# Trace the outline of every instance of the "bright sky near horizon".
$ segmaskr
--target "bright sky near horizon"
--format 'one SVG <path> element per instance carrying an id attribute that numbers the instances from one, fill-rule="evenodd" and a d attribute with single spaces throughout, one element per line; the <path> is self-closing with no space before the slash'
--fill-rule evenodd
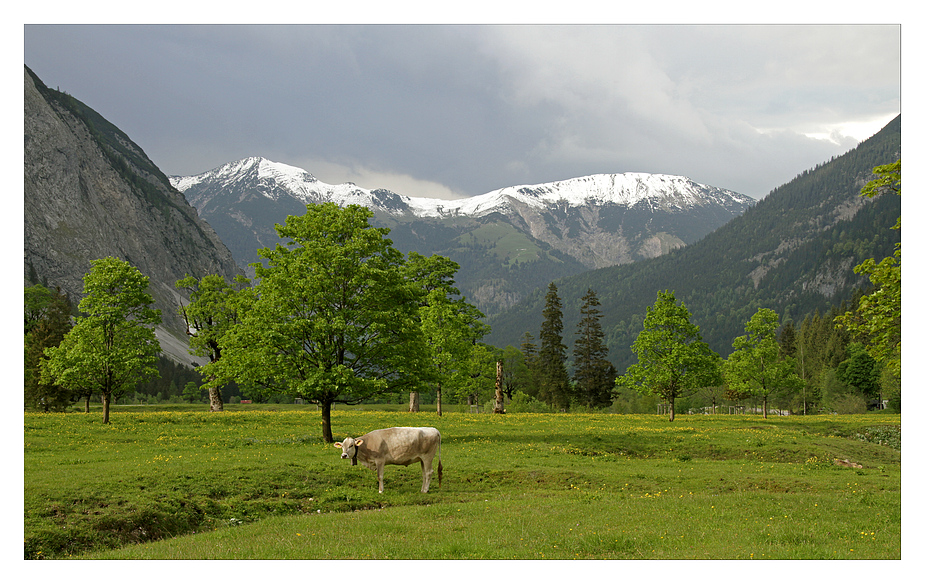
<path id="1" fill-rule="evenodd" d="M 24 62 L 49 86 L 72 94 L 125 131 L 167 175 L 194 175 L 241 158 L 259 156 L 306 169 L 325 183 L 353 182 L 365 188 L 386 188 L 404 195 L 449 198 L 478 195 L 507 186 L 544 183 L 592 174 L 634 172 L 675 174 L 759 198 L 807 169 L 847 151 L 900 114 L 900 24 L 791 25 L 429 25 L 24 25 Z"/>

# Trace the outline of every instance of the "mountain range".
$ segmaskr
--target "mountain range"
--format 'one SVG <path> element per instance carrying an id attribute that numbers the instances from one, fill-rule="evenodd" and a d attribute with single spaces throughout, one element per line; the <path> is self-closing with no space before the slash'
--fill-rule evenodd
<path id="1" fill-rule="evenodd" d="M 863 186 L 874 177 L 873 167 L 894 162 L 901 158 L 901 119 L 899 115 L 883 129 L 848 152 L 808 170 L 773 191 L 743 213 L 695 243 L 648 260 L 589 271 L 556 281 L 563 312 L 564 344 L 571 346 L 571 332 L 576 329 L 582 297 L 591 288 L 598 296 L 610 359 L 621 373 L 636 360 L 629 349 L 641 330 L 647 307 L 655 303 L 658 291 L 669 290 L 687 306 L 705 341 L 724 358 L 731 352 L 733 339 L 744 334 L 744 325 L 759 308 L 775 309 L 784 324 L 788 320 L 798 326 L 806 318 L 849 302 L 854 294 L 870 284 L 866 276 L 854 274 L 853 267 L 869 257 L 878 261 L 892 254 L 901 232 L 891 229 L 901 212 L 900 197 L 890 194 L 870 198 L 859 196 Z M 493 329 L 486 341 L 496 346 L 519 345 L 524 331 L 538 338 L 546 290 L 535 290 L 512 308 L 487 320 Z"/>
<path id="2" fill-rule="evenodd" d="M 325 202 L 366 206 L 375 213 L 373 224 L 390 228 L 389 236 L 400 251 L 445 255 L 461 265 L 456 282 L 462 292 L 486 314 L 494 314 L 514 305 L 529 291 L 560 277 L 657 256 L 697 240 L 746 210 L 755 200 L 732 191 L 699 184 L 685 177 L 637 173 L 593 175 L 544 184 L 508 187 L 470 198 L 450 200 L 407 197 L 384 189 L 368 190 L 351 183 L 332 185 L 323 183 L 306 170 L 258 157 L 235 161 L 196 176 L 170 177 L 171 182 L 215 229 L 241 266 L 259 261 L 258 249 L 279 243 L 273 225 L 284 222 L 287 215 L 304 213 L 305 204 Z"/>

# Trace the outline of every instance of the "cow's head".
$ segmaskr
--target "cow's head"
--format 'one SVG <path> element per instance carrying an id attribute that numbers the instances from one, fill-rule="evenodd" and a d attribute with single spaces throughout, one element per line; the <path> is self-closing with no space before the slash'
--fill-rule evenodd
<path id="1" fill-rule="evenodd" d="M 341 459 L 351 459 L 351 464 L 356 466 L 357 460 L 357 455 L 358 447 L 363 444 L 363 440 L 346 437 L 343 442 L 338 442 L 334 443 L 334 446 L 342 449 Z"/>

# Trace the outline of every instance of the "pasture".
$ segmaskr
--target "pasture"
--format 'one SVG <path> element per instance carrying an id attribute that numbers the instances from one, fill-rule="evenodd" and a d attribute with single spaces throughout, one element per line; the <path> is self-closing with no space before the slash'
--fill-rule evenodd
<path id="1" fill-rule="evenodd" d="M 664 416 L 599 414 L 489 414 L 336 410 L 331 419 L 336 440 L 388 426 L 434 426 L 442 432 L 443 485 L 434 477 L 430 493 L 422 495 L 420 465 L 385 467 L 385 493 L 377 493 L 375 472 L 340 459 L 340 450 L 321 441 L 320 416 L 313 406 L 238 406 L 218 415 L 186 408 L 114 407 L 110 426 L 103 426 L 99 413 L 24 414 L 24 558 L 228 559 L 901 559 L 901 492 L 900 415 L 888 414 L 788 417 L 679 415 L 672 424 Z M 846 459 L 864 468 L 836 466 L 834 459 Z M 344 546 L 345 537 L 363 545 Z"/>

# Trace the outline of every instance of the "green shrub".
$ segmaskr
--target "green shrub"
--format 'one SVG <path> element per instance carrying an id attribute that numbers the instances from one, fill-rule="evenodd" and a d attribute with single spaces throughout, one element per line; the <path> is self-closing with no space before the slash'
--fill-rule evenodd
<path id="1" fill-rule="evenodd" d="M 509 403 L 505 405 L 505 410 L 510 413 L 554 413 L 555 410 L 545 403 L 523 392 L 517 391 Z"/>
<path id="2" fill-rule="evenodd" d="M 836 397 L 830 404 L 831 410 L 838 414 L 861 414 L 867 412 L 867 401 L 864 397 L 857 393 L 852 392 Z"/>

